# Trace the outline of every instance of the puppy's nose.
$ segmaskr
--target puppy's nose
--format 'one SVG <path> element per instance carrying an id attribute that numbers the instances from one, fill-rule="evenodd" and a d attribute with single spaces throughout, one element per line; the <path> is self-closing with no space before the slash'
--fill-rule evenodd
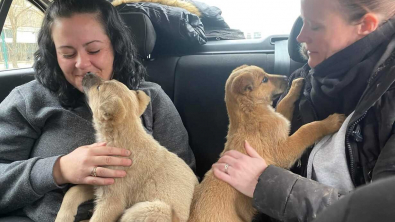
<path id="1" fill-rule="evenodd" d="M 93 73 L 89 72 L 83 77 L 82 81 L 82 85 L 84 89 L 85 92 L 87 90 L 94 85 L 99 84 L 101 80 L 100 77 L 99 77 Z"/>
<path id="2" fill-rule="evenodd" d="M 95 74 L 90 72 L 87 72 L 83 79 L 84 80 L 85 78 L 85 80 L 94 78 L 95 76 Z"/>

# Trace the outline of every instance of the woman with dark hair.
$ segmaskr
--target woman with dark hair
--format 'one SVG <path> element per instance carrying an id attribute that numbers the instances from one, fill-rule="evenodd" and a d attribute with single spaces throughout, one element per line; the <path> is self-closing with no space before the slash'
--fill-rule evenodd
<path id="1" fill-rule="evenodd" d="M 48 9 L 38 37 L 38 42 L 39 48 L 35 55 L 35 62 L 34 67 L 36 71 L 36 79 L 44 86 L 58 95 L 62 104 L 66 107 L 72 107 L 83 101 L 83 95 L 81 91 L 70 84 L 66 79 L 56 57 L 57 53 L 54 43 L 52 33 L 52 28 L 54 23 L 57 18 L 69 18 L 76 14 L 80 14 L 87 13 L 97 15 L 97 20 L 102 26 L 112 45 L 113 51 L 113 78 L 125 84 L 131 89 L 137 89 L 140 83 L 144 78 L 146 73 L 145 69 L 137 59 L 137 55 L 135 47 L 133 46 L 129 31 L 122 21 L 118 13 L 114 7 L 110 7 L 108 2 L 104 1 L 100 1 L 93 5 L 88 1 L 67 1 L 55 1 Z"/>
<path id="2" fill-rule="evenodd" d="M 82 79 L 86 73 L 91 72 L 106 80 L 115 79 L 123 83 L 131 89 L 139 89 L 144 91 L 151 97 L 151 101 L 142 117 L 143 126 L 159 143 L 175 153 L 194 169 L 195 165 L 194 156 L 188 144 L 188 136 L 180 117 L 171 101 L 161 88 L 156 84 L 144 81 L 146 70 L 138 60 L 128 31 L 114 7 L 107 0 L 56 0 L 48 7 L 38 38 L 39 48 L 35 55 L 36 80 L 15 88 L 0 105 L 0 215 L 27 217 L 34 221 L 54 221 L 65 193 L 71 184 L 112 185 L 116 178 L 123 177 L 127 174 L 122 170 L 112 170 L 102 166 L 128 166 L 132 164 L 133 156 L 125 159 L 118 156 L 130 156 L 129 152 L 121 147 L 107 147 L 105 141 L 96 144 L 92 120 L 92 115 L 84 100 L 82 85 Z M 91 206 L 79 210 L 78 219 L 87 219 Z"/>
<path id="3" fill-rule="evenodd" d="M 297 40 L 305 45 L 308 55 L 308 63 L 291 75 L 289 82 L 297 78 L 305 78 L 304 89 L 295 105 L 295 110 L 291 123 L 291 134 L 303 125 L 315 121 L 324 119 L 332 113 L 344 113 L 347 118 L 337 133 L 325 137 L 316 143 L 313 148 L 308 150 L 292 170 L 298 174 L 267 164 L 246 141 L 245 146 L 245 153 L 234 151 L 226 152 L 213 167 L 214 174 L 220 179 L 228 183 L 243 194 L 250 197 L 257 210 L 276 219 L 283 221 L 312 221 L 329 206 L 358 187 L 395 176 L 395 21 L 395 1 L 391 0 L 301 0 L 301 16 L 304 23 Z M 384 186 L 373 185 L 373 189 L 384 189 L 393 179 Z M 386 217 L 386 221 L 395 221 L 393 217 Z M 349 211 L 342 211 L 346 219 Z M 380 190 L 381 196 L 385 195 L 385 190 Z M 363 212 L 362 216 L 373 212 Z M 326 221 L 339 221 L 335 219 Z M 391 198 L 393 204 L 395 199 Z"/>

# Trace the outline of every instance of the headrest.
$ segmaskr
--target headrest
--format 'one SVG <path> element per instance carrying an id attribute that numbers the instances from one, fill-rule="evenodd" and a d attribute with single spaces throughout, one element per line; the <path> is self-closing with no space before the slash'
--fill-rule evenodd
<path id="1" fill-rule="evenodd" d="M 142 58 L 147 58 L 152 52 L 155 45 L 156 39 L 156 33 L 152 24 L 148 16 L 142 13 L 136 12 L 121 12 L 120 15 L 127 26 L 130 28 L 132 36 L 133 42 L 138 51 L 139 56 Z"/>
<path id="2" fill-rule="evenodd" d="M 295 22 L 292 28 L 291 32 L 289 36 L 288 45 L 288 50 L 290 58 L 296 62 L 305 63 L 308 61 L 301 55 L 300 50 L 301 45 L 296 39 L 299 34 L 301 30 L 303 25 L 303 21 L 301 17 L 299 16 Z"/>

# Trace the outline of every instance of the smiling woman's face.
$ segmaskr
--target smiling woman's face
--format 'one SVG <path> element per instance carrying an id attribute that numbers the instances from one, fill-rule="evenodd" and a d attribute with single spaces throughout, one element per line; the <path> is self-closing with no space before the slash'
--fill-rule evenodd
<path id="1" fill-rule="evenodd" d="M 112 77 L 113 69 L 114 54 L 111 42 L 102 26 L 97 20 L 95 14 L 76 14 L 69 18 L 60 18 L 55 20 L 52 27 L 52 38 L 55 45 L 58 63 L 64 75 L 68 82 L 82 92 L 83 92 L 82 83 L 82 79 L 87 72 L 91 72 L 96 74 L 105 80 L 109 80 Z"/>
<path id="2" fill-rule="evenodd" d="M 329 57 L 350 45 L 360 39 L 361 37 L 358 33 L 358 26 L 350 23 L 347 21 L 345 16 L 341 14 L 337 1 L 338 0 L 301 0 L 301 14 L 304 21 L 303 27 L 297 39 L 300 43 L 305 43 L 307 48 L 309 57 L 308 62 L 309 66 L 313 68 Z"/>

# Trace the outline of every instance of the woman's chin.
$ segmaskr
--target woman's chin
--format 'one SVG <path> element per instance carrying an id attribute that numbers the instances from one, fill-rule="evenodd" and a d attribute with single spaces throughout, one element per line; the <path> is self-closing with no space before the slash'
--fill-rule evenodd
<path id="1" fill-rule="evenodd" d="M 308 66 L 309 64 L 310 68 L 314 68 L 323 61 L 319 60 L 318 60 L 314 58 L 310 57 L 308 60 Z"/>
<path id="2" fill-rule="evenodd" d="M 82 80 L 81 82 L 73 85 L 76 89 L 83 93 L 84 93 L 82 84 Z"/>

